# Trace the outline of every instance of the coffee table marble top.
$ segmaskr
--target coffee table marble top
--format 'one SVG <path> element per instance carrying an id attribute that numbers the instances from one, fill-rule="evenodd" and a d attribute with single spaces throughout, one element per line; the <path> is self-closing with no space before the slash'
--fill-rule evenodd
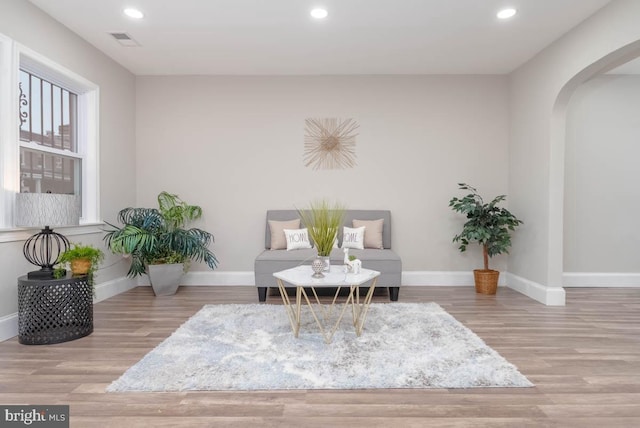
<path id="1" fill-rule="evenodd" d="M 345 273 L 344 265 L 332 265 L 329 272 L 323 272 L 325 278 L 312 278 L 313 272 L 310 265 L 301 265 L 296 267 L 274 273 L 273 276 L 294 286 L 312 287 L 316 288 L 325 287 L 338 287 L 359 286 L 379 276 L 381 272 L 363 268 L 359 274 Z"/>

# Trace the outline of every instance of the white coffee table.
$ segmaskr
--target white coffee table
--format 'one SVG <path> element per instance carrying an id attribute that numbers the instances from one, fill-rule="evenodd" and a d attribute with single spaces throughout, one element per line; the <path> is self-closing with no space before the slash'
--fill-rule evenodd
<path id="1" fill-rule="evenodd" d="M 294 335 L 297 339 L 300 329 L 301 311 L 303 300 L 307 305 L 321 332 L 326 343 L 330 343 L 346 311 L 347 307 L 351 307 L 356 336 L 361 335 L 370 305 L 377 280 L 380 272 L 363 268 L 359 274 L 345 273 L 344 266 L 340 265 L 331 267 L 329 272 L 323 272 L 326 277 L 317 279 L 312 277 L 313 272 L 310 265 L 302 265 L 293 268 L 274 273 L 283 302 L 289 317 Z M 349 287 L 349 293 L 337 319 L 332 323 L 330 317 L 338 299 L 339 292 L 342 287 Z M 327 305 L 322 305 L 315 289 L 338 287 L 331 303 Z M 314 309 L 305 288 L 311 288 L 315 301 L 322 313 L 323 322 L 321 322 Z M 361 301 L 358 291 L 358 286 L 372 280 L 365 298 Z M 295 302 L 292 303 L 286 292 L 285 282 L 296 288 Z"/>

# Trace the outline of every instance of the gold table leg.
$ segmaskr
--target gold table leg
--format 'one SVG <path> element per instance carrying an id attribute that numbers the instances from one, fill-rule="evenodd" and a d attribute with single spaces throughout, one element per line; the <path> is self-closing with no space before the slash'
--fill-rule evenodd
<path id="1" fill-rule="evenodd" d="M 373 295 L 377 281 L 377 276 L 373 281 L 369 288 L 364 300 L 361 305 L 358 303 L 359 308 L 357 312 L 357 316 L 354 322 L 357 337 L 361 335 L 369 308 L 372 300 Z"/>
<path id="2" fill-rule="evenodd" d="M 354 327 L 357 336 L 361 335 L 369 308 L 371 303 L 377 280 L 375 277 L 363 301 L 360 301 L 359 290 L 359 286 L 350 286 L 350 291 L 342 309 L 338 317 L 333 325 L 330 324 L 329 318 L 337 302 L 339 287 L 331 303 L 327 309 L 322 305 L 314 287 L 310 286 L 316 302 L 321 311 L 323 321 L 321 322 L 313 308 L 313 305 L 306 292 L 303 286 L 296 286 L 296 295 L 295 304 L 293 304 L 287 294 L 283 281 L 279 279 L 277 281 L 279 290 L 290 321 L 294 337 L 298 337 L 300 329 L 301 315 L 301 308 L 303 301 L 307 304 L 314 319 L 324 339 L 327 344 L 331 343 L 332 339 L 340 324 L 348 307 L 351 306 Z"/>
<path id="3" fill-rule="evenodd" d="M 298 337 L 300 326 L 300 308 L 298 294 L 298 290 L 296 290 L 296 308 L 292 305 L 282 280 L 277 279 L 278 286 L 285 309 L 289 318 L 294 337 Z"/>

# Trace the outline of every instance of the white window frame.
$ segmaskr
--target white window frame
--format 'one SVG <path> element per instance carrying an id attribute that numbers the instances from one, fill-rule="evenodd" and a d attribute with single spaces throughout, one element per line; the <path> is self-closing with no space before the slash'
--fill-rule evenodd
<path id="1" fill-rule="evenodd" d="M 77 94 L 78 154 L 82 161 L 81 183 L 82 201 L 82 214 L 80 225 L 100 225 L 99 188 L 99 86 L 40 54 L 0 34 L 0 203 L 0 232 L 14 232 L 21 229 L 15 226 L 15 196 L 20 190 L 20 160 L 20 147 L 36 148 L 37 151 L 68 155 L 68 153 L 55 149 L 20 141 L 19 132 L 19 72 L 21 68 Z M 0 242 L 21 239 L 16 234 L 0 233 Z"/>

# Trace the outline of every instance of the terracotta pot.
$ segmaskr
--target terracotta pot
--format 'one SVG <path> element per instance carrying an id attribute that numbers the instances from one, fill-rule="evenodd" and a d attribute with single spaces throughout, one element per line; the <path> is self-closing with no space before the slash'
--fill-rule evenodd
<path id="1" fill-rule="evenodd" d="M 86 275 L 91 267 L 91 263 L 90 259 L 86 258 L 82 258 L 78 259 L 73 259 L 70 263 L 71 270 L 73 275 Z"/>
<path id="2" fill-rule="evenodd" d="M 478 269 L 474 271 L 474 276 L 476 292 L 478 293 L 490 295 L 496 294 L 499 276 L 499 271 L 489 269 L 489 270 Z"/>

